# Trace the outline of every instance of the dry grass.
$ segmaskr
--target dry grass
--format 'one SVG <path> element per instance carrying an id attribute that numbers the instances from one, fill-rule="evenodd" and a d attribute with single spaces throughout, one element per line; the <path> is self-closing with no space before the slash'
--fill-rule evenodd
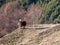
<path id="1" fill-rule="evenodd" d="M 60 37 L 59 39 L 60 35 L 60 31 L 59 28 L 60 30 L 60 25 L 58 26 L 56 26 L 52 28 L 47 29 L 49 30 L 44 29 L 46 30 L 42 30 L 38 29 L 39 30 L 33 29 L 24 29 L 24 30 L 19 28 L 11 33 L 9 34 L 8 34 L 2 38 L 0 39 L 0 43 L 2 43 L 4 45 L 59 45 L 60 43 Z"/>

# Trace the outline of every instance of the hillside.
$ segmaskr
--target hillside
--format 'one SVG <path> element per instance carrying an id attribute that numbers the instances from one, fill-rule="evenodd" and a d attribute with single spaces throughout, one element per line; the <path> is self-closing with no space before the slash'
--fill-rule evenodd
<path id="1" fill-rule="evenodd" d="M 58 0 L 0 0 L 0 37 L 1 37 L 9 33 L 18 28 L 18 25 L 17 24 L 19 19 L 21 18 L 21 19 L 26 21 L 27 23 L 27 25 L 34 24 L 53 24 L 60 23 L 60 1 Z M 2 35 L 2 33 L 3 33 L 3 34 Z"/>
<path id="2" fill-rule="evenodd" d="M 60 43 L 60 23 L 59 25 L 60 21 L 60 0 L 0 0 L 0 45 L 59 45 Z M 27 26 L 26 24 L 26 29 L 21 29 L 18 24 L 19 23 L 19 19 L 21 19 L 21 20 L 26 22 Z"/>
<path id="3" fill-rule="evenodd" d="M 8 34 L 2 38 L 0 38 L 0 44 L 3 45 L 59 45 L 60 43 L 60 25 L 55 25 L 55 26 L 45 29 L 33 29 L 35 28 L 31 29 L 32 28 L 28 29 L 24 29 L 24 30 L 19 28 L 12 32 L 13 33 Z"/>
<path id="4" fill-rule="evenodd" d="M 34 4 L 39 6 L 43 9 L 44 15 L 44 17 L 42 21 L 45 23 L 60 23 L 60 19 L 59 21 L 60 17 L 60 0 L 0 0 L 0 7 L 1 7 L 5 4 L 11 2 L 15 2 L 15 1 L 19 3 L 19 4 L 23 6 L 23 8 L 27 11 L 30 5 L 34 3 Z M 40 19 L 41 19 L 41 18 L 40 17 Z"/>
<path id="5" fill-rule="evenodd" d="M 29 7 L 27 11 L 23 8 L 23 6 L 19 4 L 19 3 L 15 1 L 16 2 L 10 2 L 3 5 L 0 9 L 0 37 L 2 37 L 7 34 L 12 32 L 14 30 L 18 28 L 18 21 L 21 17 L 21 19 L 26 21 L 27 25 L 33 24 L 34 21 L 34 24 L 42 23 L 41 22 L 44 16 L 43 15 L 43 11 L 41 7 L 37 5 L 33 4 L 29 5 Z M 41 20 L 40 22 L 38 18 L 40 18 L 41 17 L 40 21 Z"/>

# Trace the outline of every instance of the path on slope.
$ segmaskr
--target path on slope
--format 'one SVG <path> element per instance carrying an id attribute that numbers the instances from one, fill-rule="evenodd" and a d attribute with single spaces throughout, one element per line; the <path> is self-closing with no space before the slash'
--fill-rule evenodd
<path id="1" fill-rule="evenodd" d="M 46 44 L 46 45 L 48 45 L 49 40 L 51 41 L 54 38 L 54 35 L 55 37 L 57 36 L 58 37 L 60 36 L 56 33 L 59 32 L 60 35 L 60 25 L 56 25 L 51 27 L 47 29 L 43 29 L 41 30 L 41 29 L 35 29 L 33 28 L 32 30 L 30 27 L 29 29 L 25 29 L 23 30 L 23 29 L 18 28 L 18 29 L 11 33 L 12 33 L 5 36 L 3 38 L 0 39 L 0 43 L 4 44 L 4 45 L 45 45 Z M 52 37 L 51 40 L 49 39 L 50 36 Z M 45 44 L 42 43 L 45 43 Z M 55 35 L 57 35 L 55 36 Z M 50 45 L 52 45 L 50 44 Z M 57 40 L 58 40 L 58 39 Z M 47 40 L 48 40 L 48 41 Z M 46 41 L 46 42 L 45 42 Z M 59 43 L 59 42 L 58 42 Z"/>

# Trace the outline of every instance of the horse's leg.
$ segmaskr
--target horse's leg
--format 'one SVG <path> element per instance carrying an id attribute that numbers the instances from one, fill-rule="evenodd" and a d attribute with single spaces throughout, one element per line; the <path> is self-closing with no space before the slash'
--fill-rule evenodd
<path id="1" fill-rule="evenodd" d="M 25 29 L 25 26 L 23 26 L 23 29 Z"/>

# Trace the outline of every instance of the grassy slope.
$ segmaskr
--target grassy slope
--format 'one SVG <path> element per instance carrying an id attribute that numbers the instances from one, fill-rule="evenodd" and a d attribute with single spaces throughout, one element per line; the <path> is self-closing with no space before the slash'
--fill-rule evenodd
<path id="1" fill-rule="evenodd" d="M 59 39 L 60 33 L 60 25 L 58 26 L 57 26 L 53 28 L 47 30 L 43 30 L 37 29 L 39 30 L 35 29 L 27 29 L 23 30 L 18 28 L 16 32 L 16 30 L 13 32 L 7 35 L 0 39 L 0 43 L 4 44 L 5 45 L 22 45 L 20 44 L 27 45 L 33 45 L 31 44 L 36 45 L 43 45 L 41 44 L 46 45 L 56 45 L 60 44 L 60 37 Z"/>

